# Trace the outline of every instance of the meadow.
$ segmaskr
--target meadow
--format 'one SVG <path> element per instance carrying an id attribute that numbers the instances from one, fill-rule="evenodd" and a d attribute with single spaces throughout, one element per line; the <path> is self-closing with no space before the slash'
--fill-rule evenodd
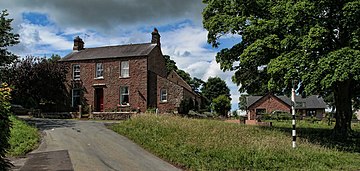
<path id="1" fill-rule="evenodd" d="M 298 132 L 297 149 L 291 148 L 291 121 L 284 122 L 274 121 L 272 128 L 266 127 L 252 126 L 232 123 L 228 123 L 218 120 L 192 119 L 169 115 L 139 115 L 121 123 L 111 126 L 111 129 L 122 135 L 127 137 L 147 150 L 180 168 L 187 170 L 360 170 L 359 138 L 350 139 L 349 142 L 334 142 L 331 138 L 331 126 L 325 124 L 298 122 Z M 359 124 L 353 126 L 356 133 L 360 133 Z"/>

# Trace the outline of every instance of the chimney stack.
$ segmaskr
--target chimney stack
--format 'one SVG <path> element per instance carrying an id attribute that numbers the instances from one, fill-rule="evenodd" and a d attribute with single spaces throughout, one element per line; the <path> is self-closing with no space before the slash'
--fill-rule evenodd
<path id="1" fill-rule="evenodd" d="M 158 46 L 162 45 L 160 43 L 160 34 L 159 34 L 157 29 L 155 27 L 154 30 L 152 33 L 152 38 L 151 43 L 153 44 L 157 44 Z"/>
<path id="2" fill-rule="evenodd" d="M 84 43 L 82 39 L 78 36 L 74 39 L 74 42 L 73 51 L 79 51 L 84 49 Z"/>

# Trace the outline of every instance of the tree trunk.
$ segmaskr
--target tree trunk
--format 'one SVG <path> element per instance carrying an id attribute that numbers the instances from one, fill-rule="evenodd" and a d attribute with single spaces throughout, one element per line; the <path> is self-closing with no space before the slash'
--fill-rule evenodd
<path id="1" fill-rule="evenodd" d="M 345 80 L 347 81 L 340 82 L 335 86 L 334 95 L 336 111 L 335 115 L 336 123 L 335 127 L 334 128 L 334 133 L 340 138 L 344 138 L 348 137 L 351 132 L 351 124 L 352 114 L 351 91 L 351 80 Z"/>

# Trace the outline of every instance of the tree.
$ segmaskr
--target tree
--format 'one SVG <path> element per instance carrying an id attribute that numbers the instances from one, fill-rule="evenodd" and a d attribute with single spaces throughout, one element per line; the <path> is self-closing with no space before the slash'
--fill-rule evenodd
<path id="1" fill-rule="evenodd" d="M 228 97 L 230 97 L 230 90 L 227 86 L 225 82 L 225 81 L 218 77 L 210 77 L 207 82 L 204 83 L 202 88 L 201 89 L 202 94 L 211 102 L 212 100 L 221 95 L 225 95 Z"/>
<path id="2" fill-rule="evenodd" d="M 241 94 L 239 98 L 239 105 L 238 103 L 239 109 L 244 110 L 246 110 L 247 104 L 246 98 L 250 95 L 247 94 Z"/>
<path id="3" fill-rule="evenodd" d="M 10 112 L 10 105 L 9 101 L 10 97 L 10 90 L 5 83 L 0 84 L 0 170 L 7 170 L 11 165 L 5 158 L 6 149 L 9 147 L 8 139 L 10 135 L 10 122 L 9 118 Z M 5 65 L 9 64 L 17 58 L 15 55 L 8 51 L 7 47 L 12 46 L 18 43 L 19 35 L 11 32 L 12 30 L 11 23 L 13 19 L 9 19 L 5 18 L 9 15 L 4 9 L 0 15 L 0 70 Z M 2 74 L 0 71 L 0 83 L 3 81 Z"/>
<path id="4" fill-rule="evenodd" d="M 40 104 L 44 105 L 48 105 L 50 104 L 60 110 L 65 108 L 67 103 L 68 95 L 66 88 L 64 84 L 66 77 L 67 69 L 66 71 L 66 66 L 61 63 L 57 62 L 58 56 L 54 55 L 53 54 L 52 58 L 45 58 L 27 57 L 21 60 L 17 60 L 14 64 L 6 68 L 6 78 L 10 85 L 14 87 L 12 94 L 13 99 L 12 100 L 13 103 L 22 105 L 28 108 L 37 108 L 41 107 Z"/>
<path id="5" fill-rule="evenodd" d="M 19 35 L 17 34 L 12 33 L 12 31 L 11 22 L 14 20 L 5 18 L 9 15 L 7 11 L 8 10 L 3 10 L 1 14 L 0 15 L 0 61 L 0 67 L 13 62 L 17 57 L 17 56 L 8 51 L 7 47 L 15 45 L 19 43 Z"/>
<path id="6" fill-rule="evenodd" d="M 228 112 L 231 108 L 231 99 L 226 95 L 221 95 L 217 97 L 212 100 L 212 108 L 214 111 L 222 116 L 227 117 L 227 114 Z"/>
<path id="7" fill-rule="evenodd" d="M 5 159 L 6 149 L 10 147 L 8 140 L 10 136 L 10 124 L 11 124 L 9 119 L 10 111 L 10 105 L 9 101 L 10 97 L 10 88 L 4 83 L 0 85 L 0 170 L 7 170 L 11 165 L 8 160 Z"/>
<path id="8" fill-rule="evenodd" d="M 359 96 L 351 93 L 356 81 L 360 81 L 360 28 L 360 1 L 356 0 L 341 1 L 333 0 L 319 0 L 309 1 L 305 0 L 293 1 L 266 1 L 262 0 L 252 1 L 246 1 L 202 0 L 207 5 L 203 12 L 203 19 L 204 28 L 208 30 L 208 41 L 216 48 L 219 44 L 219 38 L 226 34 L 241 34 L 242 41 L 230 48 L 221 50 L 215 58 L 220 64 L 222 70 L 231 70 L 236 72 L 233 78 L 234 82 L 242 85 L 239 91 L 250 93 L 264 91 L 287 91 L 293 86 L 292 80 L 299 81 L 294 86 L 300 90 L 304 90 L 307 94 L 317 94 L 334 93 L 334 103 L 336 108 L 334 133 L 340 136 L 348 136 L 351 131 L 351 101 Z M 239 62 L 236 66 L 233 62 Z"/>

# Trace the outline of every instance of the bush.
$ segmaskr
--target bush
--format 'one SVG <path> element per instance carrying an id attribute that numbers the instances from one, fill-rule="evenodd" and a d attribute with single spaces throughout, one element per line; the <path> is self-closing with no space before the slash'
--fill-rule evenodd
<path id="1" fill-rule="evenodd" d="M 212 107 L 214 111 L 222 116 L 223 116 L 227 117 L 227 113 L 231 108 L 231 101 L 228 96 L 224 95 L 221 95 L 217 97 L 218 98 L 213 99 L 212 103 Z"/>
<path id="2" fill-rule="evenodd" d="M 190 110 L 194 109 L 194 102 L 192 98 L 184 98 L 180 103 L 180 108 L 179 113 L 182 114 L 188 114 Z"/>
<path id="3" fill-rule="evenodd" d="M 11 123 L 9 119 L 10 111 L 10 107 L 11 107 L 9 102 L 10 98 L 10 89 L 6 84 L 2 84 L 0 87 L 0 170 L 6 170 L 12 165 L 5 158 L 6 151 L 10 146 L 8 140 L 10 136 L 10 129 Z"/>

